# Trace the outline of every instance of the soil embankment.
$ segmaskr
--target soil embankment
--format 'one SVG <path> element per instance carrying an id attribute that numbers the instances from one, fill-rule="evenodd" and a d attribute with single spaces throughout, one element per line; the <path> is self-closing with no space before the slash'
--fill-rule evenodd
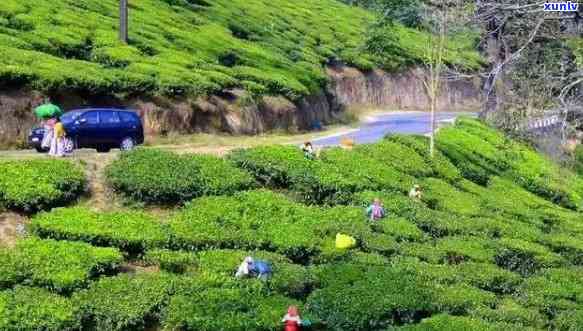
<path id="1" fill-rule="evenodd" d="M 30 110 L 42 102 L 47 96 L 66 109 L 88 106 L 123 106 L 135 109 L 142 115 L 147 135 L 188 134 L 203 132 L 214 133 L 222 132 L 237 135 L 254 135 L 276 130 L 291 132 L 310 130 L 317 122 L 324 125 L 338 122 L 346 107 L 358 105 L 380 107 L 388 109 L 427 110 L 428 98 L 423 86 L 424 71 L 419 69 L 409 70 L 398 73 L 389 73 L 379 70 L 364 72 L 345 66 L 335 66 L 327 69 L 330 79 L 328 86 L 321 91 L 293 102 L 281 96 L 265 96 L 258 99 L 251 98 L 245 91 L 236 89 L 227 90 L 219 95 L 195 98 L 131 97 L 121 99 L 111 95 L 92 95 L 69 92 L 58 92 L 47 94 L 29 90 L 0 91 L 0 148 L 21 146 L 25 143 L 28 132 L 37 122 Z M 440 101 L 441 108 L 449 110 L 463 110 L 474 109 L 479 103 L 479 93 L 475 83 L 467 80 L 445 83 Z"/>

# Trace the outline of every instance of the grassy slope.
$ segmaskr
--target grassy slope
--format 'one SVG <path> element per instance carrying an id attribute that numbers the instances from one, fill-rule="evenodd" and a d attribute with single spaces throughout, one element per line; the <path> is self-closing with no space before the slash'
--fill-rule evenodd
<path id="1" fill-rule="evenodd" d="M 30 83 L 38 89 L 78 89 L 93 92 L 124 92 L 198 95 L 211 93 L 226 87 L 244 87 L 257 94 L 269 93 L 285 95 L 293 99 L 319 88 L 326 79 L 322 65 L 331 59 L 339 59 L 362 68 L 372 68 L 378 60 L 361 50 L 365 29 L 372 20 L 372 14 L 357 8 L 352 8 L 333 0 L 143 0 L 131 2 L 130 17 L 130 46 L 121 45 L 117 40 L 117 0 L 1 0 L 0 5 L 0 83 Z M 424 33 L 397 26 L 390 33 L 398 37 L 401 52 L 389 61 L 393 67 L 422 60 L 427 37 Z M 479 65 L 480 60 L 470 40 L 462 38 L 450 44 L 449 61 L 471 67 Z"/>
<path id="2" fill-rule="evenodd" d="M 163 240 L 152 244 L 173 250 L 147 252 L 147 260 L 171 272 L 185 272 L 184 281 L 193 282 L 174 289 L 167 304 L 170 315 L 162 315 L 166 326 L 187 325 L 196 330 L 212 330 L 231 324 L 230 330 L 274 330 L 287 305 L 296 302 L 313 321 L 326 321 L 329 330 L 391 330 L 390 325 L 405 325 L 395 330 L 579 330 L 583 316 L 583 224 L 581 218 L 582 179 L 533 151 L 474 120 L 460 119 L 455 126 L 441 130 L 437 138 L 439 152 L 433 160 L 427 155 L 428 143 L 424 137 L 393 136 L 375 145 L 359 146 L 352 151 L 326 150 L 319 161 L 306 161 L 299 149 L 274 146 L 243 155 L 250 165 L 257 165 L 256 174 L 285 172 L 291 185 L 280 184 L 292 192 L 302 187 L 294 185 L 294 172 L 304 169 L 311 172 L 321 167 L 327 171 L 314 172 L 310 178 L 334 189 L 347 189 L 353 205 L 328 208 L 316 205 L 307 206 L 270 191 L 243 192 L 231 197 L 203 197 L 170 217 L 166 235 L 172 244 L 166 247 Z M 120 235 L 137 240 L 149 238 L 151 231 L 137 231 L 125 222 L 112 222 L 112 216 L 73 208 L 43 214 L 33 220 L 33 233 L 58 240 L 79 240 L 106 246 L 116 245 Z M 126 285 L 123 276 L 91 282 L 91 295 L 81 295 L 89 304 L 72 303 L 84 310 L 94 307 L 105 310 L 100 319 L 111 321 L 126 313 L 136 314 L 134 321 L 141 322 L 151 309 L 149 293 L 166 291 L 139 291 Z M 247 291 L 265 286 L 253 281 L 232 282 L 232 274 L 237 264 L 248 252 L 212 250 L 227 247 L 266 250 L 252 253 L 276 264 L 275 278 L 251 301 Z M 421 201 L 413 201 L 384 180 L 368 166 L 381 162 L 385 178 L 398 173 L 414 176 L 425 190 Z M 12 310 L 2 308 L 2 301 L 19 301 L 9 306 L 27 316 L 35 311 L 18 291 L 3 290 L 0 281 L 0 327 Z M 382 197 L 390 216 L 376 225 L 369 225 L 362 210 L 375 197 Z M 358 238 L 358 247 L 349 251 L 335 250 L 332 244 L 338 231 Z M 296 264 L 299 253 L 309 255 L 308 267 Z M 164 274 L 153 272 L 154 284 L 165 279 Z M 195 253 L 176 252 L 178 248 L 202 250 Z M 69 222 L 85 223 L 72 232 Z M 43 319 L 34 319 L 36 327 L 49 323 Z M 133 302 L 148 302 L 143 309 Z M 224 315 L 225 307 L 236 307 Z M 12 325 L 29 319 L 20 317 Z M 132 211 L 122 217 L 130 220 Z M 156 219 L 148 219 L 157 228 Z M 71 296 L 79 300 L 79 292 Z"/>

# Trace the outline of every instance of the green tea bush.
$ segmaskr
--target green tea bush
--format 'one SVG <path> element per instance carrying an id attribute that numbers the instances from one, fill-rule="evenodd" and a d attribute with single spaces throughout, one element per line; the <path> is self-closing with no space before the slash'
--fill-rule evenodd
<path id="1" fill-rule="evenodd" d="M 301 305 L 297 301 L 278 295 L 265 296 L 252 289 L 244 288 L 213 288 L 199 286 L 183 287 L 171 298 L 162 322 L 164 328 L 171 330 L 189 330 L 208 331 L 223 330 L 227 331 L 248 330 L 274 330 L 282 327 L 280 322 L 289 305 Z"/>
<path id="2" fill-rule="evenodd" d="M 282 254 L 297 262 L 304 262 L 320 252 L 324 244 L 334 240 L 337 233 L 345 233 L 354 236 L 361 241 L 373 232 L 367 222 L 363 209 L 344 207 L 327 208 L 321 209 L 307 206 L 293 202 L 284 196 L 267 191 L 252 191 L 238 193 L 233 197 L 206 197 L 192 201 L 178 214 L 169 221 L 174 247 L 189 250 L 197 250 L 211 248 L 225 248 L 249 250 L 266 250 Z"/>
<path id="3" fill-rule="evenodd" d="M 246 256 L 252 256 L 253 258 L 267 261 L 272 265 L 273 271 L 272 277 L 267 282 L 267 288 L 276 292 L 290 297 L 301 298 L 305 296 L 311 289 L 313 280 L 306 268 L 294 264 L 288 259 L 280 255 L 266 252 L 257 251 L 251 252 L 227 250 L 218 250 L 214 251 L 205 251 L 198 254 L 199 258 L 197 264 L 198 272 L 205 273 L 216 274 L 227 277 L 233 277 L 236 270 Z M 253 280 L 250 282 L 255 282 L 258 280 Z"/>
<path id="4" fill-rule="evenodd" d="M 98 213 L 82 207 L 76 207 L 56 210 L 49 213 L 43 213 L 36 216 L 33 220 L 31 228 L 34 233 L 40 237 L 60 240 L 83 241 L 98 246 L 112 246 L 129 253 L 140 253 L 147 249 L 158 247 L 166 247 L 169 243 L 169 234 L 165 226 L 154 217 L 142 212 L 126 211 L 118 212 Z"/>
<path id="5" fill-rule="evenodd" d="M 429 153 L 429 138 L 422 136 L 405 135 L 397 134 L 395 135 L 391 135 L 385 138 L 391 142 L 395 142 L 408 147 L 416 151 L 421 156 L 424 158 L 425 162 L 431 166 L 432 172 L 431 176 L 445 180 L 449 182 L 455 182 L 461 178 L 460 170 L 442 153 L 438 150 L 435 150 L 433 158 Z"/>
<path id="6" fill-rule="evenodd" d="M 508 323 L 541 329 L 543 329 L 548 323 L 547 318 L 536 309 L 530 308 L 526 308 L 522 306 L 514 300 L 509 298 L 505 298 L 497 303 L 495 309 L 488 307 L 480 307 L 472 311 L 470 315 L 475 316 L 494 323 Z"/>
<path id="7" fill-rule="evenodd" d="M 518 299 L 520 303 L 528 307 L 533 307 L 552 317 L 563 311 L 573 310 L 578 308 L 583 302 L 583 281 L 580 276 L 583 270 L 578 266 L 573 268 L 549 269 L 541 271 L 533 277 L 528 278 L 520 288 L 518 293 L 519 295 Z"/>
<path id="8" fill-rule="evenodd" d="M 427 177 L 432 175 L 433 170 L 428 162 L 412 148 L 389 140 L 384 140 L 377 143 L 368 145 L 358 146 L 355 151 L 360 154 L 381 162 L 390 165 L 399 171 L 417 177 Z"/>
<path id="9" fill-rule="evenodd" d="M 421 323 L 414 325 L 401 327 L 394 330 L 405 331 L 457 331 L 461 330 L 484 331 L 534 331 L 538 329 L 526 328 L 519 324 L 515 325 L 507 323 L 491 323 L 481 319 L 477 318 L 462 316 L 453 316 L 445 314 L 440 314 L 423 320 Z"/>
<path id="10" fill-rule="evenodd" d="M 458 284 L 460 285 L 438 286 L 434 290 L 434 300 L 432 303 L 435 311 L 451 313 L 451 314 L 456 315 L 466 314 L 470 311 L 479 307 L 493 307 L 496 301 L 496 295 L 490 292 L 486 291 L 464 284 Z"/>
<path id="11" fill-rule="evenodd" d="M 0 206 L 26 212 L 33 212 L 44 209 L 48 209 L 66 204 L 77 198 L 84 191 L 85 179 L 83 169 L 79 166 L 64 160 L 28 160 L 24 161 L 0 161 Z"/>
<path id="12" fill-rule="evenodd" d="M 413 223 L 403 218 L 389 218 L 385 220 L 372 225 L 374 230 L 384 234 L 390 235 L 392 237 L 397 241 L 423 241 L 425 237 L 424 233 Z"/>
<path id="13" fill-rule="evenodd" d="M 447 212 L 453 214 L 458 214 L 472 216 L 476 216 L 481 215 L 481 211 L 480 200 L 470 193 L 463 192 L 458 190 L 454 187 L 441 180 L 432 178 L 427 178 L 421 184 L 423 192 L 422 199 L 430 208 Z"/>
<path id="14" fill-rule="evenodd" d="M 554 324 L 554 328 L 558 330 L 573 331 L 579 330 L 583 324 L 583 310 L 579 309 L 580 310 L 568 311 L 564 312 L 558 315 Z"/>
<path id="15" fill-rule="evenodd" d="M 124 259 L 117 249 L 109 248 L 96 248 L 84 243 L 48 240 L 41 240 L 32 238 L 19 241 L 14 249 L 7 250 L 0 253 L 0 258 L 4 259 L 2 263 L 7 270 L 7 274 L 0 276 L 4 285 L 13 285 L 18 282 L 47 288 L 66 293 L 86 286 L 91 278 L 116 269 Z"/>
<path id="16" fill-rule="evenodd" d="M 486 185 L 492 175 L 505 175 L 529 191 L 554 203 L 570 209 L 576 209 L 580 207 L 581 196 L 583 192 L 583 181 L 568 171 L 561 168 L 530 148 L 508 139 L 501 133 L 476 120 L 462 118 L 456 122 L 456 126 L 440 131 L 437 141 L 439 149 L 450 158 L 455 165 L 460 169 L 465 177 L 482 185 Z"/>
<path id="17" fill-rule="evenodd" d="M 242 149 L 231 152 L 228 156 L 229 159 L 241 168 L 248 171 L 261 183 L 270 187 L 281 188 L 286 188 L 292 185 L 294 177 L 299 176 L 303 173 L 309 172 L 314 163 L 307 159 L 299 148 L 292 146 L 273 145 L 275 146 L 263 146 L 246 149 Z"/>
<path id="18" fill-rule="evenodd" d="M 106 173 L 108 181 L 115 191 L 119 192 L 135 200 L 148 203 L 169 204 L 183 202 L 202 195 L 208 195 L 231 194 L 254 186 L 254 182 L 250 175 L 232 166 L 225 160 L 210 156 L 178 155 L 160 150 L 146 149 L 138 149 L 138 150 L 123 154 L 107 168 Z"/>
<path id="19" fill-rule="evenodd" d="M 560 255 L 554 253 L 544 246 L 534 243 L 518 239 L 500 239 L 501 247 L 496 256 L 496 262 L 499 266 L 518 273 L 524 276 L 531 275 L 541 268 L 545 268 L 563 265 L 564 262 Z"/>
<path id="20" fill-rule="evenodd" d="M 81 322 L 78 316 L 77 308 L 73 302 L 69 299 L 52 293 L 44 289 L 25 287 L 18 286 L 12 290 L 0 292 L 0 329 L 8 331 L 27 330 L 76 330 L 81 328 Z"/>
<path id="21" fill-rule="evenodd" d="M 166 275 L 154 274 L 140 274 L 132 275 L 126 274 L 109 278 L 103 278 L 93 284 L 87 289 L 74 294 L 72 300 L 81 312 L 84 328 L 99 330 L 134 330 L 143 329 L 148 322 L 159 320 L 161 310 L 167 303 L 172 286 L 172 278 Z"/>
<path id="22" fill-rule="evenodd" d="M 326 286 L 313 292 L 309 297 L 307 303 L 309 309 L 314 315 L 327 322 L 328 329 L 336 330 L 362 330 L 381 329 L 391 325 L 411 322 L 431 311 L 431 292 L 414 274 L 393 268 L 379 267 L 357 268 L 350 271 L 351 266 L 332 265 L 330 271 L 334 276 L 324 282 Z"/>
<path id="23" fill-rule="evenodd" d="M 380 161 L 371 158 L 355 151 L 348 151 L 337 148 L 324 151 L 321 155 L 323 166 L 315 167 L 313 176 L 302 178 L 301 189 L 306 192 L 308 201 L 331 203 L 336 204 L 349 202 L 352 193 L 368 190 L 388 190 L 405 193 L 413 186 L 414 178 L 402 173 Z"/>
<path id="24" fill-rule="evenodd" d="M 402 173 L 381 161 L 370 157 L 364 152 L 352 152 L 339 149 L 330 149 L 322 152 L 319 160 L 307 160 L 299 149 L 292 146 L 285 147 L 261 147 L 234 152 L 230 157 L 235 163 L 253 173 L 259 181 L 275 187 L 289 188 L 301 193 L 307 202 L 322 204 L 344 204 L 349 202 L 353 193 L 365 190 L 390 190 L 402 192 L 407 192 L 412 186 L 414 181 L 413 177 Z"/>
<path id="25" fill-rule="evenodd" d="M 541 242 L 546 246 L 551 248 L 554 252 L 559 254 L 569 263 L 576 265 L 583 265 L 583 240 L 579 236 L 575 236 L 571 233 L 561 232 L 556 232 L 542 236 Z"/>
<path id="26" fill-rule="evenodd" d="M 173 251 L 165 249 L 155 249 L 146 252 L 143 259 L 148 265 L 158 265 L 163 270 L 174 273 L 184 273 L 190 266 L 196 266 L 197 260 L 196 254 L 191 252 L 177 251 Z"/>

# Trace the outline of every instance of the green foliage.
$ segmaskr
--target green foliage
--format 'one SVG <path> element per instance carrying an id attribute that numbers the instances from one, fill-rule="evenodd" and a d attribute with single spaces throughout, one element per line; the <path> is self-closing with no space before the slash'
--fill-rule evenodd
<path id="1" fill-rule="evenodd" d="M 350 200 L 353 193 L 365 190 L 379 190 L 384 189 L 405 192 L 413 185 L 413 178 L 396 170 L 382 161 L 369 157 L 365 151 L 348 152 L 337 148 L 324 151 L 319 159 L 310 161 L 304 158 L 299 150 L 294 151 L 292 147 L 261 147 L 237 152 L 230 157 L 240 166 L 251 171 L 260 181 L 281 187 L 290 187 L 301 194 L 307 202 L 323 204 L 341 204 L 346 203 Z"/>
<path id="2" fill-rule="evenodd" d="M 403 135 L 397 134 L 388 136 L 386 139 L 390 141 L 395 142 L 408 147 L 416 151 L 419 155 L 423 157 L 426 163 L 430 165 L 433 171 L 432 176 L 438 178 L 443 179 L 449 182 L 454 182 L 461 178 L 461 174 L 460 172 L 445 155 L 438 150 L 434 151 L 435 153 L 433 157 L 429 154 L 429 139 L 423 136 Z"/>
<path id="3" fill-rule="evenodd" d="M 174 246 L 189 250 L 212 248 L 226 248 L 250 250 L 265 249 L 285 255 L 296 261 L 304 262 L 320 252 L 327 243 L 333 241 L 337 233 L 349 234 L 362 241 L 372 234 L 371 228 L 367 225 L 365 216 L 362 210 L 356 208 L 340 207 L 321 209 L 305 206 L 294 202 L 281 195 L 266 191 L 252 191 L 239 193 L 233 197 L 210 197 L 193 200 L 184 210 L 169 221 Z"/>
<path id="4" fill-rule="evenodd" d="M 197 258 L 196 254 L 191 252 L 175 251 L 164 249 L 156 249 L 147 251 L 143 258 L 148 265 L 158 265 L 163 270 L 175 273 L 183 273 L 191 266 L 195 266 L 197 262 Z"/>
<path id="5" fill-rule="evenodd" d="M 380 64 L 391 69 L 420 60 L 416 49 L 424 46 L 424 33 L 398 25 L 385 28 L 384 33 L 399 35 L 395 42 L 383 47 L 394 56 L 388 57 L 365 51 L 362 36 L 375 15 L 367 11 L 351 7 L 334 0 L 299 3 L 288 0 L 278 0 L 274 2 L 230 0 L 196 2 L 184 0 L 146 0 L 132 6 L 129 45 L 123 45 L 118 40 L 117 22 L 118 2 L 111 0 L 92 2 L 70 2 L 63 0 L 37 2 L 30 0 L 4 0 L 0 12 L 0 81 L 30 85 L 35 88 L 46 90 L 79 90 L 91 93 L 137 93 L 179 95 L 196 95 L 217 93 L 226 88 L 244 87 L 263 94 L 277 94 L 295 99 L 324 88 L 327 77 L 322 64 L 336 59 L 368 70 Z M 477 53 L 471 45 L 463 45 L 462 52 L 451 46 L 452 62 L 464 61 L 471 66 Z M 416 34 L 410 41 L 408 33 Z"/>
<path id="6" fill-rule="evenodd" d="M 215 157 L 196 155 L 178 155 L 159 150 L 147 149 L 138 149 L 138 150 L 123 154 L 107 168 L 107 178 L 111 186 L 117 191 L 135 200 L 149 203 L 168 204 L 188 201 L 193 198 L 204 195 L 229 194 L 251 187 L 255 184 L 252 179 L 247 173 L 232 166 L 224 160 Z"/>
<path id="7" fill-rule="evenodd" d="M 311 312 L 328 323 L 328 327 L 333 330 L 362 330 L 381 329 L 389 325 L 411 322 L 430 311 L 431 303 L 431 293 L 428 288 L 421 283 L 414 274 L 396 269 L 381 267 L 356 268 L 350 265 L 332 265 L 324 272 L 334 274 L 327 281 L 327 286 L 312 293 L 308 299 L 307 304 Z"/>
<path id="8" fill-rule="evenodd" d="M 98 246 L 112 246 L 131 253 L 139 253 L 149 248 L 158 247 L 164 247 L 168 245 L 169 235 L 164 225 L 154 217 L 142 212 L 125 211 L 121 212 L 99 213 L 80 207 L 58 209 L 51 212 L 37 215 L 33 220 L 31 228 L 34 233 L 40 237 L 61 240 L 83 241 Z"/>
<path id="9" fill-rule="evenodd" d="M 557 318 L 555 323 L 555 327 L 557 330 L 574 331 L 578 330 L 583 324 L 583 311 L 579 309 L 580 310 L 568 311 L 564 312 L 560 314 Z"/>
<path id="10" fill-rule="evenodd" d="M 532 331 L 537 329 L 526 328 L 519 324 L 515 325 L 506 323 L 490 323 L 481 319 L 462 316 L 453 316 L 444 314 L 440 314 L 429 318 L 425 319 L 420 323 L 415 325 L 402 327 L 397 329 L 401 331 L 456 331 L 461 330 L 484 331 L 520 331 L 525 330 Z"/>
<path id="11" fill-rule="evenodd" d="M 156 274 L 146 274 L 130 275 L 126 274 L 110 278 L 103 278 L 93 284 L 88 289 L 75 293 L 72 299 L 76 306 L 80 309 L 84 327 L 97 330 L 137 330 L 144 329 L 146 322 L 157 320 L 161 311 L 168 299 L 172 283 L 172 277 Z"/>
<path id="12" fill-rule="evenodd" d="M 581 268 L 561 268 L 544 270 L 534 277 L 528 278 L 521 287 L 519 291 L 519 302 L 529 307 L 535 307 L 550 316 L 557 316 L 560 312 L 576 309 L 583 303 L 583 282 L 580 276 L 582 271 Z"/>
<path id="13" fill-rule="evenodd" d="M 261 183 L 269 187 L 284 188 L 291 186 L 293 183 L 294 177 L 299 176 L 304 172 L 309 172 L 314 163 L 305 158 L 302 151 L 298 148 L 294 146 L 274 145 L 272 146 L 262 146 L 253 148 L 236 150 L 229 154 L 228 158 L 238 166 L 248 171 Z"/>
<path id="14" fill-rule="evenodd" d="M 85 181 L 84 173 L 82 168 L 70 162 L 62 160 L 28 160 L 24 161 L 0 161 L 0 206 L 26 212 L 31 212 L 63 205 L 77 198 L 84 189 Z"/>
<path id="15" fill-rule="evenodd" d="M 501 239 L 499 243 L 503 246 L 496 256 L 496 261 L 498 265 L 505 268 L 519 273 L 524 276 L 528 276 L 540 269 L 561 265 L 563 261 L 560 256 L 552 252 L 544 246 L 531 242 L 518 239 Z"/>
<path id="16" fill-rule="evenodd" d="M 472 216 L 477 216 L 481 214 L 480 201 L 472 194 L 461 191 L 441 180 L 432 178 L 428 178 L 421 183 L 422 191 L 422 199 L 430 208 L 454 214 L 458 214 Z"/>
<path id="17" fill-rule="evenodd" d="M 72 301 L 64 297 L 59 296 L 43 289 L 18 286 L 12 290 L 0 292 L 0 329 L 8 331 L 33 330 L 73 330 L 80 329 L 81 323 L 78 317 L 77 309 Z"/>
<path id="18" fill-rule="evenodd" d="M 274 330 L 281 327 L 280 321 L 288 306 L 294 304 L 299 305 L 299 303 L 288 298 L 278 295 L 265 296 L 252 289 L 246 288 L 211 288 L 195 283 L 190 286 L 183 286 L 171 299 L 163 320 L 163 325 L 166 329 L 177 330 L 191 330 L 206 331 L 223 330 L 227 331 L 248 330 Z"/>
<path id="19" fill-rule="evenodd" d="M 479 121 L 468 119 L 459 119 L 454 127 L 446 128 L 439 132 L 437 142 L 438 148 L 451 159 L 454 164 L 461 170 L 463 176 L 470 180 L 482 185 L 487 185 L 491 177 L 497 175 L 505 175 L 527 190 L 554 203 L 570 209 L 577 209 L 581 201 L 582 183 L 580 179 L 552 162 L 528 147 L 504 137 L 502 133 L 495 131 Z"/>
<path id="20" fill-rule="evenodd" d="M 14 249 L 0 252 L 0 257 L 7 273 L 0 277 L 0 284 L 9 285 L 21 283 L 44 287 L 65 293 L 86 286 L 91 278 L 116 269 L 123 259 L 118 250 L 111 248 L 96 248 L 84 243 L 47 240 L 32 238 L 19 241 Z"/>
<path id="21" fill-rule="evenodd" d="M 311 288 L 313 280 L 309 273 L 304 267 L 294 264 L 286 257 L 273 253 L 258 251 L 248 252 L 244 251 L 224 250 L 215 250 L 213 251 L 206 251 L 199 253 L 197 262 L 198 272 L 219 275 L 226 277 L 232 277 L 240 264 L 246 256 L 251 256 L 256 259 L 264 260 L 270 263 L 273 269 L 272 277 L 267 281 L 266 285 L 269 290 L 291 297 L 301 298 L 305 296 Z M 257 280 L 248 280 L 252 283 L 261 282 Z"/>
<path id="22" fill-rule="evenodd" d="M 543 329 L 547 322 L 545 316 L 535 309 L 529 308 L 525 308 L 515 301 L 509 298 L 505 298 L 500 302 L 496 304 L 496 308 L 494 309 L 487 307 L 481 307 L 472 311 L 472 315 L 491 322 L 499 322 L 534 327 L 534 328 Z"/>

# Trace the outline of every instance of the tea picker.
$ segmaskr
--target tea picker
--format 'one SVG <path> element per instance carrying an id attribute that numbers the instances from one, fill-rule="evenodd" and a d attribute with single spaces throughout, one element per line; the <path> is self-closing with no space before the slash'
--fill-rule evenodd
<path id="1" fill-rule="evenodd" d="M 272 267 L 268 262 L 260 260 L 256 260 L 249 256 L 244 259 L 244 261 L 240 265 L 237 270 L 235 277 L 240 278 L 250 278 L 255 277 L 264 280 L 268 279 L 272 274 Z"/>
<path id="2" fill-rule="evenodd" d="M 372 221 L 378 221 L 383 218 L 385 217 L 385 210 L 380 199 L 379 198 L 375 198 L 372 204 L 368 207 L 366 212 L 368 217 Z"/>

